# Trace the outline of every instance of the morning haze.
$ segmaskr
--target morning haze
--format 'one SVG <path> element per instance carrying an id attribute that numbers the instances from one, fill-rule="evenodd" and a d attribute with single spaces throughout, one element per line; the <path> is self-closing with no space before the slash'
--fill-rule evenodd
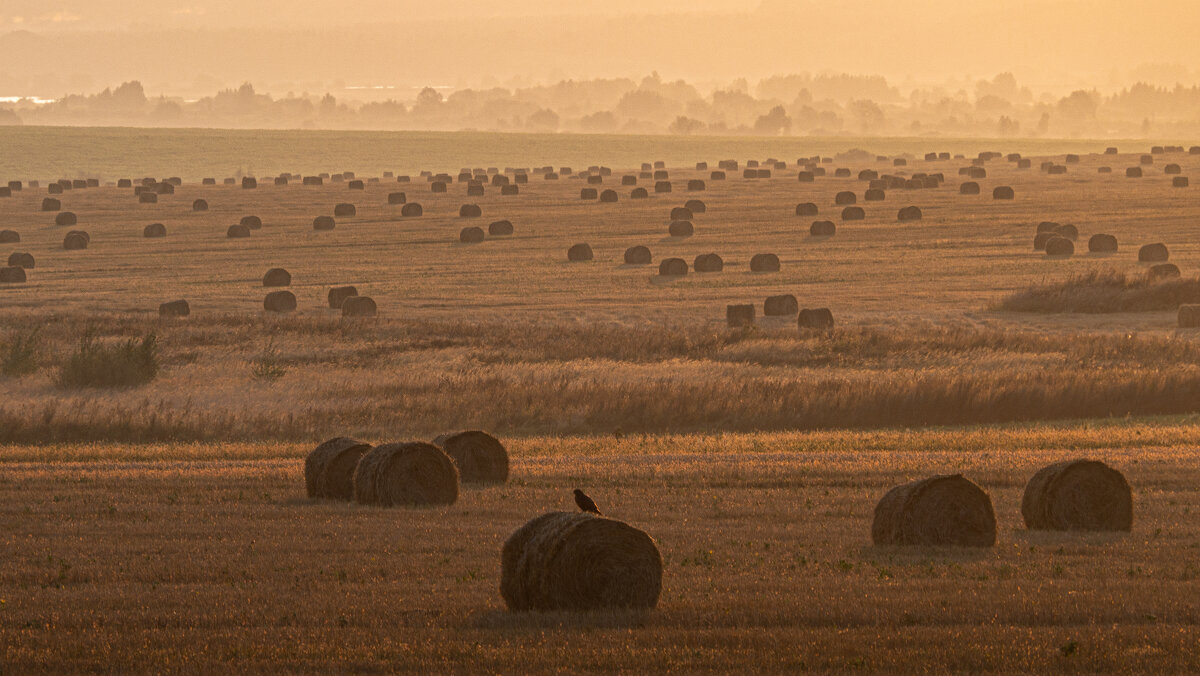
<path id="1" fill-rule="evenodd" d="M 1200 11 L 1194 2 L 704 1 L 438 5 L 422 1 L 6 1 L 0 4 L 0 578 L 0 673 L 1200 673 L 1200 241 L 1200 199 L 1200 53 L 1192 37 Z"/>

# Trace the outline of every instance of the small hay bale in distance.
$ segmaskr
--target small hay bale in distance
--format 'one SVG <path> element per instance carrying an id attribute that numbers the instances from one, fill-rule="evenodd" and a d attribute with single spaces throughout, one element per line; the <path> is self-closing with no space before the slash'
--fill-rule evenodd
<path id="1" fill-rule="evenodd" d="M 646 188 L 642 187 L 638 187 L 631 191 L 630 196 L 631 199 L 647 199 L 649 194 Z"/>
<path id="2" fill-rule="evenodd" d="M 306 176 L 302 178 L 302 186 L 319 186 L 323 185 L 323 181 L 324 179 L 320 176 Z"/>
<path id="3" fill-rule="evenodd" d="M 646 265 L 652 263 L 652 254 L 648 247 L 641 245 L 637 245 L 628 248 L 624 254 L 624 263 L 627 265 Z"/>
<path id="4" fill-rule="evenodd" d="M 477 483 L 500 484 L 505 483 L 509 476 L 509 456 L 503 444 L 493 436 L 483 431 L 471 430 L 456 433 L 440 438 L 439 446 L 454 462 L 458 469 L 460 480 L 466 483 Z"/>
<path id="5" fill-rule="evenodd" d="M 567 254 L 568 261 L 575 262 L 591 261 L 594 257 L 592 249 L 587 243 L 579 243 L 569 247 Z"/>
<path id="6" fill-rule="evenodd" d="M 460 243 L 482 243 L 485 239 L 485 234 L 483 229 L 477 226 L 464 227 L 460 232 L 459 239 Z"/>
<path id="7" fill-rule="evenodd" d="M 364 190 L 365 186 L 364 181 L 356 179 L 348 182 L 348 189 L 353 190 Z"/>
<path id="8" fill-rule="evenodd" d="M 457 469 L 448 455 L 436 446 L 421 442 L 383 444 L 368 451 L 357 464 L 353 479 L 354 499 L 356 503 L 381 506 L 420 505 L 450 505 L 457 500 L 459 489 L 459 477 Z"/>
<path id="9" fill-rule="evenodd" d="M 31 253 L 23 252 L 14 252 L 7 258 L 7 265 L 11 267 L 20 267 L 28 270 L 35 268 L 35 259 Z"/>
<path id="10" fill-rule="evenodd" d="M 25 283 L 27 280 L 26 270 L 22 267 L 14 266 L 8 266 L 4 267 L 0 267 L 0 283 L 7 284 L 14 284 Z"/>
<path id="11" fill-rule="evenodd" d="M 1179 307 L 1177 318 L 1178 328 L 1200 328 L 1200 304 L 1184 304 Z"/>
<path id="12" fill-rule="evenodd" d="M 643 531 L 617 520 L 582 512 L 551 512 L 532 519 L 509 536 L 502 548 L 501 594 L 508 609 L 513 612 L 546 611 L 646 610 L 656 607 L 662 588 L 662 557 L 652 538 Z"/>
<path id="13" fill-rule="evenodd" d="M 856 194 L 851 191 L 840 191 L 835 196 L 835 204 L 840 206 L 856 204 L 857 198 Z"/>
<path id="14" fill-rule="evenodd" d="M 750 269 L 754 272 L 777 272 L 781 269 L 779 257 L 773 253 L 759 253 L 752 256 L 750 263 Z"/>
<path id="15" fill-rule="evenodd" d="M 1143 170 L 1139 167 L 1130 167 L 1126 169 L 1125 174 L 1127 178 L 1141 178 L 1143 175 Z"/>
<path id="16" fill-rule="evenodd" d="M 1120 472 L 1099 461 L 1081 459 L 1056 463 L 1043 468 L 1033 475 L 1025 487 L 1021 510 L 1026 527 L 1031 530 L 1074 531 L 1131 531 L 1133 517 L 1132 496 L 1129 484 Z"/>
<path id="17" fill-rule="evenodd" d="M 343 317 L 373 317 L 377 315 L 377 304 L 373 299 L 367 296 L 362 296 L 356 295 L 345 299 L 342 303 L 341 308 Z"/>
<path id="18" fill-rule="evenodd" d="M 687 182 L 687 190 L 695 192 L 698 191 L 706 191 L 706 184 L 704 180 L 698 179 L 692 179 Z"/>
<path id="19" fill-rule="evenodd" d="M 580 194 L 580 200 L 596 200 L 598 197 L 598 191 L 594 188 L 586 187 L 581 189 Z"/>
<path id="20" fill-rule="evenodd" d="M 264 299 L 264 309 L 269 312 L 280 313 L 288 313 L 297 309 L 297 300 L 295 296 L 291 291 L 281 290 L 268 293 Z"/>
<path id="21" fill-rule="evenodd" d="M 795 215 L 800 216 L 812 216 L 818 214 L 819 210 L 816 204 L 811 202 L 797 204 L 795 211 Z"/>
<path id="22" fill-rule="evenodd" d="M 273 182 L 275 186 L 287 186 L 289 183 L 289 179 L 284 176 L 278 176 L 274 178 Z"/>
<path id="23" fill-rule="evenodd" d="M 1169 252 L 1165 244 L 1158 243 L 1144 245 L 1139 249 L 1138 256 L 1139 262 L 1166 262 L 1169 257 Z"/>
<path id="24" fill-rule="evenodd" d="M 331 309 L 340 309 L 347 299 L 353 297 L 358 296 L 358 289 L 354 286 L 331 287 L 327 295 L 328 305 Z"/>
<path id="25" fill-rule="evenodd" d="M 511 236 L 514 232 L 514 227 L 510 220 L 505 219 L 492 222 L 488 227 L 488 234 L 491 236 Z"/>
<path id="26" fill-rule="evenodd" d="M 252 177 L 243 177 L 241 184 L 242 189 L 253 189 L 257 188 L 257 182 L 256 178 Z"/>
<path id="27" fill-rule="evenodd" d="M 1181 174 L 1182 169 L 1179 164 L 1172 163 L 1168 164 L 1164 168 L 1164 174 L 1169 175 L 1176 175 Z"/>
<path id="28" fill-rule="evenodd" d="M 817 237 L 827 237 L 836 234 L 836 226 L 832 221 L 824 220 L 818 220 L 811 223 L 810 228 L 810 236 Z"/>
<path id="29" fill-rule="evenodd" d="M 72 231 L 66 235 L 63 242 L 63 250 L 82 250 L 87 249 L 90 243 L 90 239 L 86 233 Z"/>
<path id="30" fill-rule="evenodd" d="M 404 205 L 407 201 L 405 192 L 391 192 L 388 196 L 388 205 Z"/>
<path id="31" fill-rule="evenodd" d="M 246 238 L 250 237 L 251 232 L 248 227 L 240 224 L 236 224 L 228 226 L 226 235 L 228 239 L 233 239 Z"/>
<path id="32" fill-rule="evenodd" d="M 20 234 L 14 230 L 6 229 L 4 230 L 0 230 L 0 244 L 19 243 L 21 240 Z"/>
<path id="33" fill-rule="evenodd" d="M 681 258 L 673 257 L 664 259 L 660 262 L 658 275 L 663 277 L 680 276 L 687 276 L 689 269 L 687 262 Z"/>
<path id="34" fill-rule="evenodd" d="M 671 210 L 670 215 L 670 220 L 691 220 L 694 216 L 693 212 L 688 207 L 676 207 Z"/>
<path id="35" fill-rule="evenodd" d="M 696 273 L 713 273 L 723 271 L 723 260 L 717 253 L 708 253 L 696 256 L 693 262 L 693 268 Z"/>
<path id="36" fill-rule="evenodd" d="M 195 199 L 192 205 L 192 210 L 195 212 L 200 212 L 207 211 L 209 208 L 208 202 L 203 199 Z"/>
<path id="37" fill-rule="evenodd" d="M 599 201 L 602 203 L 614 203 L 618 202 L 618 195 L 616 191 L 611 189 L 606 189 L 599 194 Z"/>
<path id="38" fill-rule="evenodd" d="M 516 183 L 512 184 L 501 186 L 501 196 L 507 196 L 518 195 L 520 191 L 519 187 Z"/>
<path id="39" fill-rule="evenodd" d="M 799 329 L 806 330 L 825 330 L 832 329 L 834 325 L 834 320 L 831 311 L 827 308 L 814 308 L 810 309 L 803 309 L 798 312 L 797 324 Z"/>
<path id="40" fill-rule="evenodd" d="M 459 218 L 472 218 L 481 217 L 482 211 L 478 205 L 474 204 L 465 204 L 460 207 L 459 214 Z"/>
<path id="41" fill-rule="evenodd" d="M 286 269 L 280 268 L 271 268 L 264 275 L 262 282 L 263 287 L 285 287 L 290 286 L 292 279 L 291 275 Z"/>
<path id="42" fill-rule="evenodd" d="M 368 444 L 344 437 L 338 437 L 326 441 L 319 445 L 306 456 L 304 470 L 306 490 L 309 499 L 331 499 L 345 501 L 351 501 L 354 496 L 353 478 L 358 462 L 372 447 Z"/>
<path id="43" fill-rule="evenodd" d="M 1015 193 L 1012 187 L 1008 186 L 999 186 L 993 189 L 993 199 L 998 200 L 1011 200 L 1015 198 Z"/>
<path id="44" fill-rule="evenodd" d="M 77 217 L 74 212 L 66 211 L 56 213 L 55 222 L 56 226 L 72 226 L 77 224 Z"/>
<path id="45" fill-rule="evenodd" d="M 909 206 L 900 209 L 898 213 L 898 221 L 902 222 L 913 221 L 917 221 L 922 219 L 922 212 L 918 206 Z"/>
<path id="46" fill-rule="evenodd" d="M 1152 155 L 1144 155 L 1146 154 L 1140 156 L 1140 165 L 1153 165 L 1154 161 Z"/>
<path id="47" fill-rule="evenodd" d="M 764 304 L 764 316 L 788 316 L 797 314 L 799 310 L 798 302 L 795 296 L 790 293 L 766 297 Z"/>
<path id="48" fill-rule="evenodd" d="M 1078 228 L 1072 224 L 1060 224 L 1055 227 L 1053 231 L 1056 235 L 1075 241 L 1078 237 Z"/>
<path id="49" fill-rule="evenodd" d="M 1095 234 L 1088 239 L 1088 249 L 1090 253 L 1115 253 L 1118 249 L 1118 244 L 1117 240 L 1114 236 L 1107 234 Z"/>
<path id="50" fill-rule="evenodd" d="M 62 194 L 64 190 L 61 184 L 51 183 L 47 185 L 47 190 L 49 194 Z"/>
<path id="51" fill-rule="evenodd" d="M 977 182 L 969 181 L 961 184 L 959 192 L 963 195 L 976 195 L 980 194 L 980 187 Z"/>
<path id="52" fill-rule="evenodd" d="M 160 223 L 153 223 L 144 227 L 143 232 L 143 238 L 159 238 L 166 237 L 167 231 L 164 224 Z"/>
<path id="53" fill-rule="evenodd" d="M 622 177 L 621 185 L 625 186 L 636 186 L 638 178 L 634 175 L 626 175 Z"/>
<path id="54" fill-rule="evenodd" d="M 158 201 L 157 195 L 155 193 L 147 192 L 142 192 L 139 196 L 139 203 L 146 204 L 156 204 Z"/>
<path id="55" fill-rule="evenodd" d="M 751 304 L 729 304 L 727 308 L 726 316 L 727 326 L 731 328 L 743 328 L 755 326 L 755 306 Z"/>
<path id="56" fill-rule="evenodd" d="M 1052 239 L 1059 236 L 1055 233 L 1051 231 L 1049 232 L 1040 232 L 1036 233 L 1034 241 L 1034 251 L 1045 251 L 1047 243 Z"/>
<path id="57" fill-rule="evenodd" d="M 1185 188 L 1189 186 L 1189 181 L 1188 177 L 1182 176 L 1177 176 L 1172 178 L 1172 187 L 1179 188 Z"/>
<path id="58" fill-rule="evenodd" d="M 336 223 L 333 217 L 325 215 L 314 218 L 312 225 L 313 229 L 317 231 L 329 231 L 335 229 Z"/>
<path id="59" fill-rule="evenodd" d="M 709 176 L 709 180 L 716 181 L 722 181 L 726 180 L 726 171 L 712 171 Z"/>
<path id="60" fill-rule="evenodd" d="M 483 184 L 473 182 L 467 186 L 467 197 L 481 197 L 485 195 L 485 190 Z"/>
<path id="61" fill-rule="evenodd" d="M 656 193 L 672 193 L 672 184 L 668 181 L 657 181 L 654 187 Z"/>
<path id="62" fill-rule="evenodd" d="M 1072 256 L 1074 252 L 1074 245 L 1071 240 L 1056 234 L 1054 234 L 1045 241 L 1045 252 L 1048 257 L 1065 257 Z"/>
<path id="63" fill-rule="evenodd" d="M 61 210 L 61 200 L 54 198 L 47 197 L 42 200 L 41 207 L 41 212 L 56 212 Z"/>
<path id="64" fill-rule="evenodd" d="M 865 211 L 862 207 L 856 206 L 848 206 L 843 209 L 841 216 L 843 221 L 857 221 L 865 219 Z"/>
<path id="65" fill-rule="evenodd" d="M 183 299 L 161 303 L 159 307 L 159 313 L 160 317 L 185 317 L 190 315 L 190 307 L 189 302 Z"/>
<path id="66" fill-rule="evenodd" d="M 352 217 L 356 215 L 356 209 L 355 205 L 348 203 L 340 203 L 334 206 L 334 217 Z"/>
<path id="67" fill-rule="evenodd" d="M 959 474 L 932 477 L 894 487 L 886 493 L 876 506 L 872 528 L 872 540 L 875 545 L 991 547 L 996 543 L 996 521 L 991 499 L 979 486 Z"/>
<path id="68" fill-rule="evenodd" d="M 864 201 L 884 201 L 886 198 L 886 194 L 883 189 L 871 188 L 865 191 L 864 196 Z"/>
<path id="69" fill-rule="evenodd" d="M 677 220 L 671 222 L 668 228 L 669 237 L 691 237 L 694 233 L 694 226 L 689 220 Z"/>
<path id="70" fill-rule="evenodd" d="M 401 216 L 406 217 L 419 217 L 423 215 L 423 209 L 420 203 L 412 202 L 404 205 L 401 210 Z"/>
<path id="71" fill-rule="evenodd" d="M 811 183 L 815 182 L 815 176 L 814 172 L 810 171 L 802 171 L 798 173 L 798 182 L 805 183 Z"/>
<path id="72" fill-rule="evenodd" d="M 686 201 L 684 207 L 691 211 L 694 214 L 701 214 L 706 212 L 706 204 L 702 201 L 698 199 L 691 199 Z"/>
<path id="73" fill-rule="evenodd" d="M 435 181 L 431 183 L 431 193 L 447 193 L 447 186 L 446 182 L 442 181 Z"/>
<path id="74" fill-rule="evenodd" d="M 257 230 L 262 229 L 263 223 L 260 217 L 253 215 L 248 215 L 241 218 L 239 222 L 241 225 L 245 226 L 251 230 Z"/>

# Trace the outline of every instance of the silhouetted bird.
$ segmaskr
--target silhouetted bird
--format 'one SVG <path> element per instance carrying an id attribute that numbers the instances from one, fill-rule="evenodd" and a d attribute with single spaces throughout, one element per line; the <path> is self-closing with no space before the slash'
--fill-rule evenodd
<path id="1" fill-rule="evenodd" d="M 593 500 L 582 491 L 579 489 L 575 489 L 574 492 L 575 501 L 581 511 L 601 515 L 601 513 Z"/>

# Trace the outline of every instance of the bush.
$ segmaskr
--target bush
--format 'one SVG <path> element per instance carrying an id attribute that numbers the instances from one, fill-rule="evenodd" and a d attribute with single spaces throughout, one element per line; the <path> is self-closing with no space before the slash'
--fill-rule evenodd
<path id="1" fill-rule="evenodd" d="M 58 386 L 63 387 L 117 388 L 138 386 L 153 381 L 159 369 L 157 339 L 154 333 L 116 343 L 101 343 L 92 331 L 86 331 L 81 338 L 79 348 L 61 368 L 58 379 Z"/>
<path id="2" fill-rule="evenodd" d="M 37 370 L 38 364 L 38 355 L 40 351 L 40 341 L 37 328 L 30 331 L 17 332 L 6 346 L 0 365 L 0 371 L 4 376 L 15 377 L 30 374 Z"/>
<path id="3" fill-rule="evenodd" d="M 1131 275 L 1111 270 L 1099 270 L 1072 277 L 1062 283 L 1034 286 L 1006 297 L 1000 302 L 999 309 L 1016 312 L 1059 313 L 1096 313 L 1174 311 L 1182 304 L 1200 303 L 1200 280 L 1175 278 L 1156 280 L 1146 275 Z"/>
<path id="4" fill-rule="evenodd" d="M 272 340 L 267 343 L 260 355 L 252 360 L 251 371 L 252 376 L 257 380 L 274 381 L 280 379 L 286 374 L 286 369 Z"/>

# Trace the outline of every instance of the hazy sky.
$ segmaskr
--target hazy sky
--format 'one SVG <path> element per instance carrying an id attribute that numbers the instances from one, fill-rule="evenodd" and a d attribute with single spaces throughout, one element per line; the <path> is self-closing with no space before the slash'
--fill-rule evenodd
<path id="1" fill-rule="evenodd" d="M 0 71 L 0 95 L 89 92 L 130 79 L 141 79 L 151 93 L 180 93 L 250 81 L 262 90 L 326 88 L 332 83 L 413 87 L 434 84 L 476 86 L 482 82 L 644 75 L 656 70 L 666 77 L 709 83 L 795 72 L 829 71 L 884 75 L 899 85 L 988 77 L 1007 70 L 1036 89 L 1117 86 L 1134 77 L 1155 79 L 1162 84 L 1193 80 L 1200 65 L 1200 2 L 1189 0 L 1013 0 L 1002 2 L 954 0 L 660 0 L 607 0 L 591 3 L 528 0 L 518 3 L 438 3 L 427 0 L 179 0 L 0 0 L 0 63 L 21 65 Z"/>

